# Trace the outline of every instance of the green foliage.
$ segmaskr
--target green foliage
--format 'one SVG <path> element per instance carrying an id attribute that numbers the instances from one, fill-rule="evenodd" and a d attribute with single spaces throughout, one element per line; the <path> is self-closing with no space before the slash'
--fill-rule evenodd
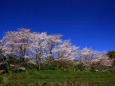
<path id="1" fill-rule="evenodd" d="M 74 68 L 75 64 L 71 61 L 67 60 L 53 60 L 52 62 L 46 61 L 41 64 L 42 66 L 41 65 L 42 70 L 53 70 L 62 69 L 60 70 L 69 69 L 74 70 Z"/>
<path id="2" fill-rule="evenodd" d="M 42 63 L 42 69 L 49 70 L 56 70 L 57 69 L 57 65 L 53 60 L 52 62 L 48 63 L 50 62 Z"/>
<path id="3" fill-rule="evenodd" d="M 115 51 L 109 51 L 107 54 L 110 58 L 115 59 Z"/>
<path id="4" fill-rule="evenodd" d="M 106 54 L 110 57 L 109 58 L 113 59 L 113 64 L 115 67 L 115 51 L 110 51 Z"/>
<path id="5" fill-rule="evenodd" d="M 80 70 L 81 71 L 85 70 L 85 68 L 82 63 L 80 64 L 76 64 L 75 66 L 75 70 Z"/>

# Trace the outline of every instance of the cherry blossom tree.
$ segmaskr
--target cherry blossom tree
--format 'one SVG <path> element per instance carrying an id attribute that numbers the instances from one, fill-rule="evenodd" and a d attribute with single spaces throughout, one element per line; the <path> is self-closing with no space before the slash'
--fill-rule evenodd
<path id="1" fill-rule="evenodd" d="M 98 57 L 99 52 L 97 51 L 95 51 L 89 48 L 84 48 L 81 50 L 79 50 L 76 52 L 77 56 L 78 61 L 79 60 L 78 64 L 80 64 L 82 69 L 85 67 L 88 69 L 90 69 L 92 64 L 91 60 L 92 61 L 97 55 Z"/>
<path id="2" fill-rule="evenodd" d="M 22 61 L 24 58 L 24 56 L 28 54 L 28 50 L 32 47 L 30 47 L 31 42 L 32 42 L 30 38 L 31 36 L 30 30 L 22 28 L 17 31 L 16 32 L 14 31 L 7 32 L 4 37 L 3 40 L 5 42 L 3 48 L 4 46 L 5 54 L 7 55 L 11 55 L 9 54 L 13 55 L 17 55 Z"/>
<path id="3" fill-rule="evenodd" d="M 34 56 L 35 56 L 35 60 L 38 65 L 39 71 L 40 69 L 40 65 L 43 57 L 47 57 L 44 55 L 46 55 L 44 51 L 47 49 L 47 48 L 46 44 L 47 46 L 46 40 L 47 34 L 45 33 L 32 33 L 31 40 L 32 38 L 32 42 L 31 46 L 32 48 L 31 49 L 33 50 L 31 50 Z"/>
<path id="4" fill-rule="evenodd" d="M 93 50 L 89 48 L 83 48 L 83 50 L 81 50 L 82 61 L 83 60 L 91 60 L 96 57 L 96 56 L 98 53 L 98 52 Z"/>
<path id="5" fill-rule="evenodd" d="M 2 58 L 4 56 L 3 51 L 3 42 L 4 41 L 0 40 L 0 58 Z"/>
<path id="6" fill-rule="evenodd" d="M 66 40 L 64 41 L 58 45 L 58 46 L 53 49 L 53 54 L 54 52 L 56 57 L 54 58 L 58 58 L 56 60 L 59 64 L 58 65 L 63 69 L 67 68 L 65 67 L 70 67 L 70 63 L 73 62 L 74 59 L 76 55 L 76 50 L 80 47 L 77 47 L 71 44 L 72 43 L 68 40 Z"/>
<path id="7" fill-rule="evenodd" d="M 4 43 L 3 50 L 4 52 L 5 50 L 5 55 L 13 55 L 11 56 L 15 55 L 22 60 L 25 58 L 23 57 L 31 56 L 33 52 L 34 56 L 35 58 L 36 56 L 36 61 L 38 62 L 43 57 L 48 57 L 53 58 L 53 54 L 52 52 L 53 48 L 55 48 L 58 44 L 62 42 L 61 38 L 60 40 L 61 36 L 62 35 L 48 35 L 45 33 L 38 33 L 32 32 L 34 33 L 30 32 L 30 30 L 28 29 L 21 28 L 17 31 L 13 31 L 7 32 L 3 38 Z"/>
<path id="8" fill-rule="evenodd" d="M 102 64 L 100 65 L 108 66 L 112 66 L 112 60 L 110 59 L 109 58 L 107 55 L 104 55 L 100 56 L 92 60 L 92 62 Z"/>
<path id="9" fill-rule="evenodd" d="M 73 60 L 76 54 L 76 52 L 75 51 L 79 48 L 77 47 L 72 45 L 69 40 L 65 40 L 64 42 L 60 44 L 55 48 L 53 50 L 54 53 L 56 53 L 58 59 L 64 59 Z"/>
<path id="10" fill-rule="evenodd" d="M 67 63 L 69 61 L 73 61 L 73 64 L 77 58 L 78 65 L 79 64 L 84 64 L 82 65 L 89 68 L 93 67 L 94 64 L 102 65 L 106 66 L 110 66 L 112 62 L 111 61 L 106 54 L 99 54 L 99 52 L 97 51 L 95 51 L 89 48 L 83 48 L 82 50 L 78 50 L 79 47 L 72 45 L 70 41 L 68 40 L 63 40 L 61 39 L 62 35 L 55 34 L 53 35 L 47 35 L 47 33 L 43 32 L 42 33 L 32 32 L 29 29 L 21 28 L 17 31 L 12 31 L 6 32 L 6 33 L 2 40 L 0 40 L 0 57 L 6 57 L 6 58 L 10 56 L 18 58 L 20 62 L 21 61 L 23 63 L 27 61 L 27 62 L 31 61 L 27 58 L 31 58 L 32 63 L 35 62 L 33 63 L 37 64 L 39 70 L 41 69 L 41 65 L 44 61 L 45 62 L 49 64 L 52 62 L 60 61 L 61 63 L 65 64 L 65 62 Z M 46 60 L 47 57 L 50 60 Z"/>
<path id="11" fill-rule="evenodd" d="M 50 61 L 54 59 L 53 54 L 53 52 L 52 52 L 54 48 L 58 46 L 62 41 L 61 39 L 62 35 L 56 35 L 58 34 L 54 35 L 49 35 L 46 37 L 47 47 L 46 53 L 50 60 Z"/>
<path id="12" fill-rule="evenodd" d="M 104 55 L 102 51 L 101 54 L 95 58 L 91 61 L 91 68 L 96 71 L 107 71 L 108 67 L 112 66 L 112 59 L 110 59 L 105 53 Z"/>

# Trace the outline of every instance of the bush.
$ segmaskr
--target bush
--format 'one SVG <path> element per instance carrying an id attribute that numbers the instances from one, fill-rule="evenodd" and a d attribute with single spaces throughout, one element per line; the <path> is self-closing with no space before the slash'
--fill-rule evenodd
<path id="1" fill-rule="evenodd" d="M 66 60 L 62 60 L 64 59 L 60 60 L 54 60 L 51 62 L 46 61 L 41 64 L 42 65 L 41 68 L 42 69 L 54 70 L 59 69 L 69 69 L 73 70 L 75 65 L 72 61 Z"/>
<path id="2" fill-rule="evenodd" d="M 41 69 L 45 69 L 52 70 L 56 70 L 57 68 L 57 64 L 53 61 L 54 62 L 50 62 L 50 64 L 46 62 L 44 63 L 42 63 L 42 65 Z"/>
<path id="3" fill-rule="evenodd" d="M 85 70 L 85 68 L 82 63 L 80 64 L 76 64 L 75 66 L 75 70 L 80 70 L 81 71 Z"/>

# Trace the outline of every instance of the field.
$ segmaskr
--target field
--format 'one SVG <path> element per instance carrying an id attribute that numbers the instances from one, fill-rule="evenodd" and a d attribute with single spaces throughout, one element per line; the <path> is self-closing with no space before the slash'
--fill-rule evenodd
<path id="1" fill-rule="evenodd" d="M 96 73 L 98 72 L 81 71 L 64 70 L 39 70 L 41 71 L 33 70 L 26 70 L 25 72 L 21 72 L 15 73 L 9 72 L 8 74 L 0 75 L 0 82 L 2 83 L 1 86 L 115 86 L 115 75 L 109 72 L 100 72 Z"/>

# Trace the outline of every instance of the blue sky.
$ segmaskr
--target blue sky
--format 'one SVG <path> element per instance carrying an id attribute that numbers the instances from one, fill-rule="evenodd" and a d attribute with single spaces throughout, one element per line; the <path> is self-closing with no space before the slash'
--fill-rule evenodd
<path id="1" fill-rule="evenodd" d="M 73 44 L 82 47 L 80 48 L 87 47 L 101 51 L 105 50 L 107 51 L 111 50 L 115 50 L 115 1 L 113 0 L 0 0 L 0 38 L 2 39 L 4 32 L 16 30 L 21 27 L 28 28 L 32 30 L 32 31 L 41 32 L 46 32 L 49 34 L 53 34 L 60 33 L 64 35 L 63 39 L 70 39 Z"/>

